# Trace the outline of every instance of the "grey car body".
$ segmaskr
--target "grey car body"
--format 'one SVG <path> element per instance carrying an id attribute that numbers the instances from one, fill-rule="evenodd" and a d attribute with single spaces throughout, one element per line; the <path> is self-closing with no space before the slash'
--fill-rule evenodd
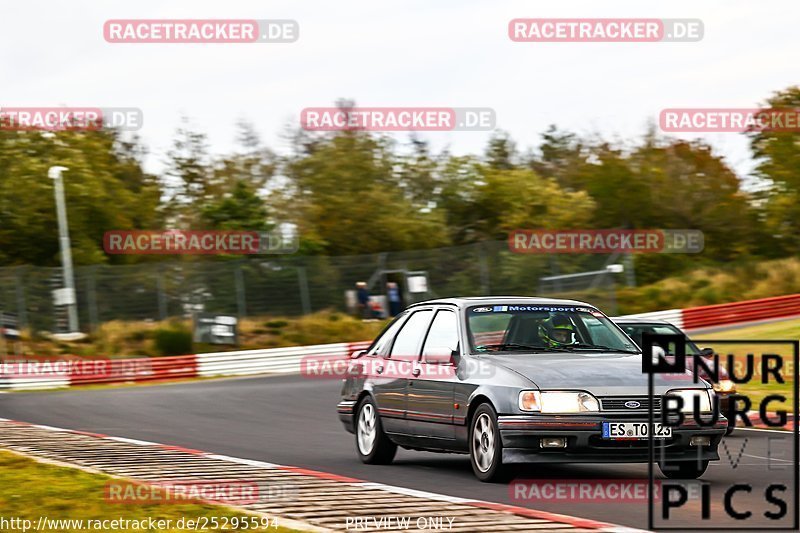
<path id="1" fill-rule="evenodd" d="M 369 364 L 381 369 L 392 361 L 391 352 L 395 337 L 414 320 L 420 328 L 430 328 L 432 319 L 439 313 L 452 313 L 457 341 L 452 360 L 434 356 L 412 356 L 413 372 L 422 374 L 384 375 L 355 373 L 344 380 L 338 410 L 339 418 L 350 433 L 356 432 L 358 408 L 366 399 L 375 403 L 380 419 L 380 427 L 392 444 L 411 449 L 463 453 L 470 453 L 470 424 L 477 409 L 487 403 L 496 414 L 495 424 L 500 436 L 503 464 L 526 462 L 645 462 L 649 460 L 647 440 L 606 440 L 601 436 L 602 422 L 648 422 L 648 399 L 647 374 L 642 373 L 641 352 L 633 341 L 609 321 L 630 344 L 630 354 L 618 350 L 551 353 L 532 350 L 522 353 L 473 353 L 468 330 L 468 313 L 480 306 L 514 305 L 587 308 L 608 320 L 595 307 L 584 302 L 525 297 L 441 298 L 412 305 L 391 323 L 365 353 L 352 361 L 350 365 Z M 723 419 L 709 427 L 688 424 L 675 429 L 671 438 L 661 443 L 661 457 L 671 461 L 719 460 L 717 449 L 727 423 Z M 586 391 L 599 400 L 599 412 L 554 415 L 522 411 L 519 403 L 520 391 Z M 690 375 L 665 377 L 654 375 L 654 388 L 657 413 L 661 396 L 674 389 L 708 389 L 707 383 L 695 384 Z M 566 438 L 566 447 L 557 449 L 542 449 L 541 440 L 549 435 Z M 429 329 L 410 353 L 437 352 L 427 346 Z M 690 445 L 690 437 L 706 435 L 711 443 L 698 448 Z M 452 373 L 429 371 L 428 365 L 451 365 Z"/>

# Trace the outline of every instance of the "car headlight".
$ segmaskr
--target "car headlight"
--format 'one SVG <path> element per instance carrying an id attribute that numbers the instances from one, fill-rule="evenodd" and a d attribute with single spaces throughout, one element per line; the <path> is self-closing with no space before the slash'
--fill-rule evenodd
<path id="1" fill-rule="evenodd" d="M 555 414 L 590 412 L 599 412 L 599 402 L 594 396 L 586 392 L 534 391 L 522 391 L 519 396 L 519 408 L 523 411 L 537 411 L 542 413 Z"/>
<path id="2" fill-rule="evenodd" d="M 695 397 L 699 398 L 699 411 L 702 413 L 709 413 L 712 411 L 711 406 L 711 398 L 707 389 L 685 389 L 681 390 L 672 390 L 668 392 L 666 396 L 672 396 L 681 397 L 683 400 L 683 405 L 681 411 L 685 413 L 691 413 L 694 409 L 694 399 Z"/>
<path id="3" fill-rule="evenodd" d="M 719 392 L 727 393 L 736 391 L 735 383 L 728 379 L 723 379 L 713 384 L 714 391 Z"/>

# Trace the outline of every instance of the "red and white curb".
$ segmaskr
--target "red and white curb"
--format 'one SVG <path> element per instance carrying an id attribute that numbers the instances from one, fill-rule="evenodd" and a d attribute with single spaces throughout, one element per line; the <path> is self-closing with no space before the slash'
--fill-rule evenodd
<path id="1" fill-rule="evenodd" d="M 224 478 L 257 483 L 261 490 L 279 487 L 290 488 L 286 497 L 268 498 L 255 503 L 231 506 L 277 518 L 281 526 L 308 531 L 347 531 L 347 518 L 366 517 L 373 519 L 402 517 L 449 517 L 453 520 L 447 531 L 547 531 L 576 533 L 582 531 L 637 532 L 642 530 L 603 522 L 497 503 L 457 497 L 371 482 L 313 470 L 221 455 L 177 446 L 3 419 L 0 419 L 0 447 L 41 458 L 131 479 L 152 482 L 166 479 L 203 480 Z M 378 530 L 368 524 L 362 524 L 358 531 Z"/>

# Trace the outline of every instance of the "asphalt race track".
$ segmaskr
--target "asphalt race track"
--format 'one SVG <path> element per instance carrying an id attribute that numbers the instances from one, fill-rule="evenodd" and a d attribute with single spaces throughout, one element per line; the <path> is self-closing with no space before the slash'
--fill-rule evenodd
<path id="1" fill-rule="evenodd" d="M 467 457 L 400 450 L 392 466 L 373 466 L 361 464 L 355 455 L 353 438 L 339 423 L 336 410 L 340 381 L 310 380 L 296 375 L 213 380 L 139 387 L 0 394 L 0 417 L 22 421 L 187 447 L 226 455 L 318 470 L 375 482 L 450 495 L 511 504 L 647 529 L 647 506 L 641 502 L 592 503 L 568 501 L 529 501 L 512 499 L 508 484 L 484 484 L 474 479 Z M 737 509 L 750 511 L 764 523 L 763 513 L 777 508 L 764 500 L 763 488 L 770 482 L 785 481 L 790 487 L 781 497 L 788 502 L 789 521 L 781 524 L 786 527 L 794 516 L 791 470 L 792 442 L 790 433 L 739 430 L 725 440 L 731 459 L 720 446 L 722 460 L 712 465 L 702 479 L 711 484 L 711 517 L 723 516 L 723 491 L 733 484 L 747 482 L 753 486 L 752 493 L 737 493 L 733 500 Z M 516 477 L 543 480 L 647 480 L 647 465 L 605 465 L 595 464 L 519 468 Z M 683 512 L 692 514 L 690 523 L 699 524 L 700 503 L 692 499 Z M 717 526 L 716 520 L 702 525 Z"/>

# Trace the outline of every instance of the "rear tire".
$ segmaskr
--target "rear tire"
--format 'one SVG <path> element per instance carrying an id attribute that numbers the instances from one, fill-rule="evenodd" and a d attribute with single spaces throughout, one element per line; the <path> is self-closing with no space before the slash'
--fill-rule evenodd
<path id="1" fill-rule="evenodd" d="M 393 460 L 397 450 L 397 445 L 392 442 L 383 430 L 377 406 L 372 397 L 367 396 L 360 402 L 356 411 L 355 434 L 356 451 L 361 461 L 367 464 L 390 464 Z"/>
<path id="2" fill-rule="evenodd" d="M 475 476 L 483 482 L 500 482 L 506 480 L 507 470 L 502 463 L 502 443 L 497 422 L 497 414 L 490 404 L 484 403 L 477 408 L 470 423 L 469 439 L 470 449 L 470 460 Z"/>
<path id="3" fill-rule="evenodd" d="M 677 462 L 662 464 L 658 464 L 663 475 L 670 479 L 697 479 L 704 474 L 709 464 L 708 460 L 698 461 L 694 459 L 689 461 Z"/>

